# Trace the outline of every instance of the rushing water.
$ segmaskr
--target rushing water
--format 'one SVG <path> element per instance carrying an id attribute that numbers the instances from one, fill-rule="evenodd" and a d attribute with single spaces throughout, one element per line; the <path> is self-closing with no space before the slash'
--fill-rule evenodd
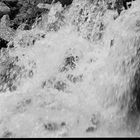
<path id="1" fill-rule="evenodd" d="M 139 131 L 139 119 L 136 114 L 128 116 L 129 106 L 131 95 L 129 84 L 133 75 L 137 69 L 134 64 L 138 64 L 138 59 L 135 52 L 136 52 L 139 46 L 135 44 L 140 40 L 138 38 L 134 38 L 139 36 L 139 26 L 135 27 L 135 23 L 140 16 L 139 8 L 138 10 L 136 5 L 135 7 L 129 10 L 121 16 L 115 21 L 111 21 L 105 31 L 103 39 L 97 43 L 90 42 L 83 38 L 69 25 L 61 29 L 57 32 L 53 32 L 46 34 L 45 38 L 38 40 L 33 45 L 26 47 L 22 47 L 18 44 L 16 44 L 16 48 L 10 50 L 9 53 L 10 58 L 18 56 L 19 59 L 17 64 L 25 67 L 25 70 L 21 71 L 21 73 L 27 73 L 23 76 L 19 78 L 21 79 L 15 83 L 16 89 L 1 91 L 0 96 L 0 137 L 71 137 L 75 136 L 82 137 L 91 136 L 95 137 L 104 136 L 137 136 Z M 43 32 L 34 29 L 30 32 L 35 35 L 37 32 L 41 33 Z M 134 57 L 134 62 L 132 65 L 129 61 Z M 136 48 L 137 49 L 133 49 L 134 43 Z"/>

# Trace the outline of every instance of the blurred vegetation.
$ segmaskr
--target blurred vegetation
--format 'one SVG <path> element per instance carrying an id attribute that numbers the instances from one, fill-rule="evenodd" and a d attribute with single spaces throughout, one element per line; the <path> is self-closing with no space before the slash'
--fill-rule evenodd
<path id="1" fill-rule="evenodd" d="M 72 0 L 0 0 L 3 2 L 11 9 L 10 17 L 11 23 L 10 27 L 17 29 L 22 23 L 26 24 L 26 28 L 27 30 L 31 28 L 32 25 L 35 21 L 38 18 L 44 13 L 48 13 L 48 10 L 46 9 L 41 9 L 36 6 L 40 3 L 44 3 L 51 4 L 53 2 L 55 3 L 59 1 L 62 5 L 64 7 L 65 5 L 69 5 L 74 1 Z M 118 10 L 117 11 L 119 15 L 123 9 L 127 9 L 127 7 L 126 3 L 134 0 L 91 0 L 91 1 L 100 5 L 99 3 L 104 1 L 108 5 L 108 9 L 114 10 Z"/>
<path id="2" fill-rule="evenodd" d="M 46 9 L 39 9 L 37 6 L 38 3 L 42 2 L 46 2 L 46 0 L 18 0 L 17 5 L 15 10 L 17 10 L 14 12 L 18 11 L 18 15 L 17 13 L 14 18 L 12 15 L 11 20 L 12 18 L 12 22 L 11 26 L 16 29 L 17 27 L 23 23 L 26 23 L 28 25 L 28 29 L 30 29 L 30 26 L 34 23 L 36 18 L 40 16 L 43 12 L 46 12 Z"/>
<path id="3" fill-rule="evenodd" d="M 9 16 L 10 16 L 11 23 L 10 27 L 14 28 L 15 29 L 16 29 L 23 23 L 27 25 L 26 28 L 26 29 L 30 29 L 32 24 L 35 22 L 36 18 L 40 17 L 43 13 L 47 13 L 49 11 L 46 9 L 41 9 L 36 6 L 40 3 L 44 3 L 51 4 L 53 2 L 57 3 L 56 2 L 60 1 L 63 6 L 67 5 L 72 3 L 72 0 L 53 0 L 55 1 L 51 0 L 18 0 L 12 1 L 2 0 L 2 2 L 4 2 L 11 10 L 11 12 Z"/>

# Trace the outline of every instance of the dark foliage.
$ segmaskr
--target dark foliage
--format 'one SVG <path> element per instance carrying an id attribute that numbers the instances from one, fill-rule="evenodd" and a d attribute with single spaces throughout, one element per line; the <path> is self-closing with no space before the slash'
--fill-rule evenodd
<path id="1" fill-rule="evenodd" d="M 54 0 L 56 1 L 51 0 L 18 0 L 12 1 L 2 0 L 2 2 L 4 2 L 11 10 L 9 17 L 10 16 L 11 23 L 10 27 L 14 28 L 12 29 L 17 29 L 22 23 L 26 23 L 28 26 L 27 30 L 29 30 L 34 22 L 35 22 L 36 18 L 40 17 L 42 13 L 46 13 L 49 11 L 46 9 L 40 9 L 36 6 L 40 3 L 46 3 L 51 4 L 52 2 L 53 1 L 55 3 L 59 1 L 61 2 L 63 6 L 68 5 L 72 3 L 72 0 Z"/>
<path id="2" fill-rule="evenodd" d="M 46 11 L 45 9 L 39 9 L 37 6 L 37 4 L 41 2 L 45 2 L 45 0 L 44 1 L 42 0 L 19 0 L 17 4 L 15 10 L 14 8 L 13 13 L 16 12 L 14 13 L 19 12 L 14 16 L 16 17 L 11 17 L 12 22 L 11 26 L 15 29 L 20 25 L 23 23 L 25 23 L 29 26 L 28 27 L 27 29 L 31 29 L 30 28 L 35 21 L 37 17 L 39 17 L 43 12 L 47 12 Z"/>
<path id="3" fill-rule="evenodd" d="M 128 4 L 128 3 L 136 0 L 116 0 L 115 7 L 113 8 L 117 9 L 118 13 L 120 14 L 122 12 L 123 8 L 126 10 L 131 7 L 131 4 Z"/>
<path id="4" fill-rule="evenodd" d="M 58 1 L 63 5 L 61 6 L 67 6 L 73 3 L 71 2 L 74 0 L 55 0 L 55 2 L 59 2 Z"/>
<path id="5" fill-rule="evenodd" d="M 3 48 L 7 48 L 7 44 L 8 42 L 7 41 L 0 38 L 0 49 Z"/>

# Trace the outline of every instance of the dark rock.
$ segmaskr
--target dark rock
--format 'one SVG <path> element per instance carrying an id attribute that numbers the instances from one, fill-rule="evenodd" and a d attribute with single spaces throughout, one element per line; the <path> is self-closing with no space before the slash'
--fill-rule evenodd
<path id="1" fill-rule="evenodd" d="M 62 72 L 72 70 L 76 68 L 76 61 L 77 63 L 79 61 L 79 57 L 78 56 L 74 56 L 70 55 L 71 56 L 66 57 L 64 61 L 64 63 L 61 69 L 59 70 Z"/>
<path id="2" fill-rule="evenodd" d="M 83 75 L 73 76 L 75 75 L 69 74 L 68 73 L 67 78 L 68 80 L 73 83 L 81 82 L 83 79 Z"/>
<path id="3" fill-rule="evenodd" d="M 72 4 L 73 0 L 55 0 L 55 2 L 60 2 L 64 8 L 64 6 L 67 6 L 69 5 Z"/>
<path id="4" fill-rule="evenodd" d="M 5 39 L 0 38 L 0 49 L 3 48 L 7 48 L 8 41 L 4 40 Z"/>
<path id="5" fill-rule="evenodd" d="M 66 83 L 63 82 L 63 81 L 59 81 L 55 83 L 57 84 L 53 85 L 55 86 L 53 87 L 59 91 L 64 91 L 66 88 Z"/>
<path id="6" fill-rule="evenodd" d="M 4 132 L 4 133 L 2 137 L 5 138 L 11 138 L 13 134 L 11 133 L 13 132 L 8 131 Z"/>
<path id="7" fill-rule="evenodd" d="M 44 124 L 44 126 L 45 130 L 50 131 L 54 131 L 58 130 L 58 126 L 57 123 L 49 122 L 51 123 Z"/>
<path id="8" fill-rule="evenodd" d="M 64 126 L 66 126 L 66 124 L 67 123 L 63 122 L 61 124 L 62 128 Z"/>
<path id="9" fill-rule="evenodd" d="M 88 127 L 86 130 L 86 132 L 94 132 L 95 130 L 95 128 L 91 126 L 92 127 Z"/>
<path id="10" fill-rule="evenodd" d="M 123 10 L 123 8 L 126 10 L 131 7 L 131 2 L 136 1 L 134 0 L 116 0 L 115 5 L 115 7 L 113 8 L 117 9 L 119 15 Z"/>

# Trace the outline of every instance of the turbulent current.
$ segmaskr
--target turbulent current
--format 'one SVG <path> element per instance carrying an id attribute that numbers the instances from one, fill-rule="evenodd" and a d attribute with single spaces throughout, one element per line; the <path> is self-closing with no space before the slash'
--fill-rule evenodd
<path id="1" fill-rule="evenodd" d="M 107 10 L 102 5 L 98 9 L 93 3 L 92 7 L 89 0 L 75 0 L 70 8 L 63 12 L 59 4 L 54 4 L 47 17 L 43 16 L 43 22 L 31 30 L 27 31 L 18 31 L 13 41 L 8 44 L 15 47 L 9 47 L 1 50 L 0 59 L 0 137 L 18 137 L 22 138 L 29 137 L 87 137 L 130 136 L 139 136 L 139 118 L 140 104 L 139 87 L 140 75 L 139 71 L 140 65 L 140 11 L 140 4 L 139 0 L 135 1 L 130 9 L 124 11 L 118 16 L 114 10 Z M 63 16 L 59 12 L 64 14 L 65 18 L 62 20 Z M 59 18 L 55 19 L 56 12 Z M 52 31 L 52 26 L 57 27 Z"/>

